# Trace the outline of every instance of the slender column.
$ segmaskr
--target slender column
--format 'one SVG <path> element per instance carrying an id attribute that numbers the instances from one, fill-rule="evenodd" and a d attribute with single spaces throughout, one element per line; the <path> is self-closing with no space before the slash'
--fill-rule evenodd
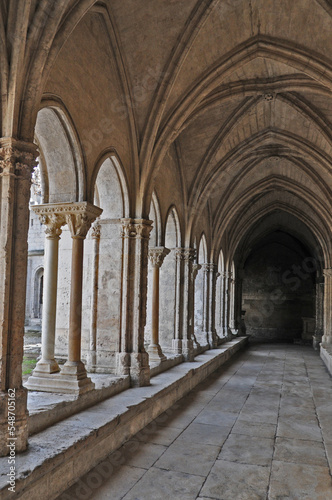
<path id="1" fill-rule="evenodd" d="M 227 339 L 227 331 L 225 330 L 226 318 L 226 300 L 227 296 L 226 285 L 226 273 L 222 271 L 221 276 L 221 332 L 223 339 Z"/>
<path id="2" fill-rule="evenodd" d="M 322 338 L 322 343 L 328 344 L 332 344 L 332 268 L 323 270 L 324 278 L 324 334 Z"/>
<path id="3" fill-rule="evenodd" d="M 232 273 L 230 272 L 226 272 L 225 275 L 225 323 L 224 327 L 225 335 L 228 339 L 232 339 L 232 331 L 230 327 L 230 318 L 231 296 L 231 287 Z"/>
<path id="4" fill-rule="evenodd" d="M 324 331 L 323 327 L 324 321 L 324 281 L 322 277 L 318 277 L 316 284 L 316 322 L 315 331 L 316 341 L 319 342 L 322 338 Z"/>
<path id="5" fill-rule="evenodd" d="M 220 327 L 221 309 L 219 310 L 218 317 L 218 326 L 217 323 L 217 302 L 218 292 L 217 294 L 218 287 L 217 289 L 218 283 L 218 279 L 220 278 L 221 274 L 220 272 L 215 272 L 214 277 L 214 286 L 215 302 L 214 323 L 214 329 L 216 337 L 216 343 L 217 345 L 221 343 L 222 342 L 220 337 L 218 333 L 217 326 Z M 219 298 L 218 308 L 221 308 L 221 299 Z"/>
<path id="6" fill-rule="evenodd" d="M 197 277 L 198 271 L 203 267 L 199 264 L 193 264 L 192 267 L 192 273 L 191 277 L 192 285 L 192 307 L 193 311 L 192 316 L 192 324 L 193 322 L 192 329 L 192 333 L 194 344 L 198 349 L 200 346 L 199 342 L 197 340 L 194 329 L 194 325 L 195 307 L 195 281 Z"/>
<path id="7" fill-rule="evenodd" d="M 209 270 L 209 264 L 205 263 L 206 264 L 202 264 L 203 278 L 203 334 L 203 338 L 210 347 L 209 328 L 209 308 L 210 296 L 209 277 L 210 279 Z"/>
<path id="8" fill-rule="evenodd" d="M 130 374 L 132 386 L 140 386 L 149 385 L 150 381 L 150 370 L 148 360 L 148 355 L 144 347 L 144 330 L 146 319 L 147 281 L 148 253 L 148 242 L 152 221 L 141 219 L 122 219 L 123 257 L 123 274 L 121 332 L 120 351 L 118 355 L 117 366 L 117 370 L 118 374 Z"/>
<path id="9" fill-rule="evenodd" d="M 152 299 L 152 336 L 151 343 L 148 348 L 149 360 L 153 362 L 157 361 L 159 362 L 167 359 L 163 353 L 159 344 L 159 288 L 160 268 L 165 258 L 170 252 L 170 250 L 164 247 L 157 247 L 149 249 L 149 256 L 153 269 Z"/>
<path id="10" fill-rule="evenodd" d="M 97 321 L 98 299 L 98 287 L 99 265 L 100 234 L 101 230 L 101 226 L 99 221 L 94 223 L 92 227 L 93 249 L 92 276 L 91 305 L 90 333 L 90 337 L 89 350 L 87 354 L 87 367 L 90 372 L 95 372 L 97 363 L 96 356 L 97 349 L 96 345 L 97 331 Z"/>
<path id="11" fill-rule="evenodd" d="M 182 338 L 182 332 L 183 310 L 183 295 L 184 261 L 184 257 L 183 248 L 175 248 L 176 269 L 176 273 L 175 306 L 175 317 L 174 334 L 174 338 L 172 342 L 172 349 L 175 354 L 181 354 L 183 345 Z"/>
<path id="12" fill-rule="evenodd" d="M 37 154 L 35 145 L 18 141 L 11 138 L 2 138 L 0 142 L 1 205 L 0 210 L 0 360 L 0 455 L 4 456 L 9 453 L 8 440 L 15 438 L 16 453 L 25 450 L 27 446 L 28 432 L 27 391 L 22 385 L 22 369 L 27 267 L 27 244 L 29 220 L 29 203 L 32 171 L 34 167 Z M 14 435 L 9 435 L 8 420 L 8 403 L 11 397 L 15 397 L 15 428 Z"/>
<path id="13" fill-rule="evenodd" d="M 218 344 L 218 339 L 215 325 L 216 305 L 216 289 L 217 273 L 217 266 L 214 264 L 210 264 L 209 273 L 210 274 L 209 281 L 209 287 L 210 291 L 209 296 L 209 343 L 211 348 L 216 348 Z"/>
<path id="14" fill-rule="evenodd" d="M 93 221 L 101 214 L 102 210 L 86 202 L 74 203 L 71 212 L 66 215 L 66 221 L 69 227 L 72 238 L 71 288 L 70 299 L 68 356 L 68 360 L 61 369 L 61 379 L 66 382 L 66 392 L 72 392 L 78 394 L 85 392 L 94 388 L 94 385 L 87 376 L 86 370 L 81 358 L 81 330 L 82 308 L 82 293 L 84 240 L 89 229 Z"/>
<path id="15" fill-rule="evenodd" d="M 58 246 L 61 233 L 61 226 L 66 223 L 64 217 L 52 211 L 57 209 L 57 205 L 50 204 L 37 206 L 32 208 L 39 216 L 41 221 L 46 227 L 45 234 L 46 232 L 44 270 L 43 307 L 42 334 L 42 339 L 41 358 L 38 362 L 32 374 L 29 378 L 27 384 L 28 389 L 36 391 L 53 391 L 52 383 L 49 379 L 50 374 L 59 372 L 60 369 L 54 357 L 55 345 L 56 312 L 57 296 L 58 260 Z"/>

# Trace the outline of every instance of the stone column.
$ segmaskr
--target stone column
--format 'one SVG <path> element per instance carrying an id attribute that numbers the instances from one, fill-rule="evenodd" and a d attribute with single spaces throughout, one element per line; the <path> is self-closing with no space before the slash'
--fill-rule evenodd
<path id="1" fill-rule="evenodd" d="M 60 369 L 54 357 L 55 345 L 56 312 L 57 296 L 58 264 L 58 248 L 60 236 L 62 231 L 61 226 L 65 224 L 65 218 L 61 215 L 57 213 L 58 204 L 46 204 L 32 207 L 32 210 L 39 216 L 41 221 L 46 227 L 45 234 L 46 232 L 44 270 L 43 307 L 42 334 L 42 340 L 41 357 L 28 381 L 27 386 L 29 390 L 40 391 L 53 391 L 52 378 L 49 374 L 58 373 Z"/>
<path id="2" fill-rule="evenodd" d="M 332 344 L 332 268 L 323 270 L 324 278 L 324 334 L 322 338 L 322 343 Z"/>
<path id="3" fill-rule="evenodd" d="M 153 271 L 152 296 L 152 336 L 151 343 L 148 348 L 149 360 L 153 362 L 159 362 L 167 359 L 163 353 L 159 344 L 159 281 L 160 275 L 159 271 L 164 259 L 170 252 L 170 250 L 164 247 L 156 247 L 149 250 L 149 257 L 152 265 Z"/>
<path id="4" fill-rule="evenodd" d="M 181 254 L 182 272 L 181 278 L 182 286 L 182 321 L 181 326 L 182 348 L 182 353 L 186 361 L 194 361 L 194 289 L 193 266 L 193 262 L 196 254 L 196 250 L 191 248 L 178 249 L 178 253 Z"/>
<path id="5" fill-rule="evenodd" d="M 194 325 L 195 307 L 195 281 L 197 277 L 198 271 L 203 267 L 199 264 L 196 263 L 192 265 L 192 273 L 191 277 L 192 285 L 192 311 L 193 309 L 192 316 L 192 324 L 193 322 L 192 329 L 192 333 L 194 344 L 198 349 L 200 346 L 199 342 L 197 340 L 194 329 Z"/>
<path id="6" fill-rule="evenodd" d="M 223 339 L 227 338 L 227 331 L 225 330 L 226 318 L 226 300 L 227 296 L 226 287 L 226 273 L 222 271 L 221 276 L 221 332 Z"/>
<path id="7" fill-rule="evenodd" d="M 101 226 L 99 221 L 96 221 L 91 228 L 92 232 L 93 244 L 92 278 L 91 295 L 91 304 L 90 335 L 89 350 L 87 354 L 87 369 L 91 372 L 95 372 L 97 363 L 96 356 L 97 323 L 98 303 L 98 288 L 99 266 L 99 260 L 100 238 Z"/>
<path id="8" fill-rule="evenodd" d="M 172 349 L 175 354 L 181 354 L 183 345 L 182 338 L 182 332 L 183 310 L 183 292 L 184 258 L 183 248 L 176 248 L 175 251 L 176 275 L 175 292 L 175 315 L 174 334 L 174 338 L 172 342 Z"/>
<path id="9" fill-rule="evenodd" d="M 203 264 L 202 268 L 204 273 L 204 306 L 203 317 L 204 333 L 206 336 L 207 344 L 208 342 L 210 348 L 213 348 L 217 346 L 217 340 L 215 328 L 215 276 L 217 267 L 213 264 Z"/>
<path id="10" fill-rule="evenodd" d="M 134 386 L 140 386 L 149 385 L 150 381 L 150 370 L 148 360 L 148 355 L 144 347 L 144 330 L 146 319 L 147 281 L 148 253 L 148 242 L 152 221 L 141 219 L 122 219 L 123 257 L 123 275 L 122 308 L 120 350 L 117 361 L 117 373 L 121 375 L 124 374 L 129 374 L 131 378 L 131 384 Z"/>
<path id="11" fill-rule="evenodd" d="M 225 275 L 225 316 L 224 314 L 225 322 L 224 326 L 225 338 L 226 336 L 228 340 L 232 338 L 232 332 L 230 326 L 230 318 L 231 296 L 231 287 L 232 273 L 230 272 L 226 272 Z"/>
<path id="12" fill-rule="evenodd" d="M 29 205 L 32 170 L 36 164 L 35 159 L 37 155 L 35 144 L 21 142 L 11 138 L 1 138 L 0 143 L 0 175 L 1 179 L 0 236 L 0 384 L 0 455 L 4 456 L 9 453 L 8 440 L 15 438 L 16 453 L 25 450 L 27 446 L 28 430 L 27 391 L 22 385 L 22 368 L 26 289 L 27 257 L 28 247 L 27 243 L 29 222 Z M 12 434 L 8 426 L 8 403 L 13 397 L 15 401 L 15 430 Z"/>
<path id="13" fill-rule="evenodd" d="M 85 367 L 81 359 L 81 330 L 82 308 L 82 293 L 84 240 L 89 229 L 93 221 L 102 213 L 101 209 L 86 202 L 73 203 L 70 212 L 66 214 L 66 221 L 70 229 L 72 240 L 71 288 L 70 297 L 69 332 L 68 359 L 61 369 L 61 376 L 62 382 L 68 392 L 79 394 L 86 392 L 94 388 L 94 385 L 88 377 Z"/>
<path id="14" fill-rule="evenodd" d="M 210 276 L 209 269 L 209 264 L 204 263 L 206 264 L 202 264 L 203 280 L 203 334 L 203 338 L 210 347 L 209 330 L 209 303 L 210 299 L 209 280 Z"/>
<path id="15" fill-rule="evenodd" d="M 315 336 L 317 342 L 321 341 L 324 331 L 323 324 L 324 326 L 324 280 L 322 277 L 318 277 L 316 283 L 316 302 L 315 306 L 316 312 L 316 317 Z"/>
<path id="16" fill-rule="evenodd" d="M 209 330 L 208 328 L 209 334 L 209 344 L 211 348 L 216 348 L 218 344 L 218 339 L 215 324 L 216 302 L 216 290 L 217 270 L 217 266 L 213 264 L 210 264 L 209 269 Z"/>

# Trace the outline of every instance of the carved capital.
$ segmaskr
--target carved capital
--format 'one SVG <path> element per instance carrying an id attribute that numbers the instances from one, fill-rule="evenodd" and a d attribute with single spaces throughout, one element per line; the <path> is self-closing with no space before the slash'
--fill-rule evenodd
<path id="1" fill-rule="evenodd" d="M 71 236 L 75 238 L 85 238 L 86 235 L 93 221 L 102 214 L 102 209 L 87 202 L 70 202 L 68 203 L 57 203 L 36 205 L 30 208 L 40 217 L 47 217 L 41 221 L 46 224 L 46 221 L 51 220 L 61 221 L 61 226 L 67 223 L 71 232 Z M 53 215 L 58 217 L 56 219 L 52 219 Z"/>
<path id="2" fill-rule="evenodd" d="M 157 267 L 160 268 L 163 262 L 165 257 L 170 253 L 170 250 L 164 247 L 155 247 L 150 249 L 149 250 L 149 258 L 153 267 Z"/>
<path id="3" fill-rule="evenodd" d="M 202 268 L 205 273 L 215 272 L 216 269 L 216 265 L 212 263 L 204 263 L 206 264 L 202 264 Z"/>
<path id="4" fill-rule="evenodd" d="M 177 248 L 175 252 L 176 258 L 187 262 L 193 262 L 195 258 L 196 254 L 196 250 L 192 248 Z"/>
<path id="5" fill-rule="evenodd" d="M 122 227 L 121 236 L 124 238 L 134 238 L 149 239 L 150 233 L 152 229 L 152 221 L 144 219 L 122 219 Z"/>
<path id="6" fill-rule="evenodd" d="M 11 175 L 19 179 L 31 181 L 32 172 L 37 164 L 36 160 L 38 153 L 36 145 L 32 143 L 27 143 L 15 140 L 11 138 L 0 139 L 0 176 Z"/>
<path id="7" fill-rule="evenodd" d="M 59 238 L 62 232 L 61 226 L 65 224 L 65 219 L 57 214 L 53 214 L 49 215 L 44 215 L 40 216 L 40 219 L 43 225 L 47 226 L 46 227 L 45 231 L 46 237 L 50 239 Z"/>
<path id="8" fill-rule="evenodd" d="M 192 276 L 193 280 L 195 280 L 197 276 L 198 272 L 202 267 L 200 264 L 193 264 L 192 269 Z"/>
<path id="9" fill-rule="evenodd" d="M 91 237 L 94 239 L 100 239 L 101 231 L 101 225 L 99 221 L 99 218 L 97 218 L 97 219 L 92 226 L 91 231 Z"/>

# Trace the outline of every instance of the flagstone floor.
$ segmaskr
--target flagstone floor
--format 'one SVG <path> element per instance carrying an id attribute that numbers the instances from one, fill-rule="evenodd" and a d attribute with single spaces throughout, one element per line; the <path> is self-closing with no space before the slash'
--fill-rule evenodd
<path id="1" fill-rule="evenodd" d="M 169 500 L 287 500 L 332 500 L 332 484 L 330 472 L 332 465 L 332 380 L 317 352 L 308 346 L 275 344 L 277 345 L 254 345 L 231 360 L 190 393 L 105 460 L 59 497 L 59 500 Z"/>

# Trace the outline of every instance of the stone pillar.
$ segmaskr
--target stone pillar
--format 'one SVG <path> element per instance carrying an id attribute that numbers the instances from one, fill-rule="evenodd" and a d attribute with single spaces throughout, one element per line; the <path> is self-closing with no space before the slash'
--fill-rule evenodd
<path id="1" fill-rule="evenodd" d="M 71 211 L 66 214 L 66 221 L 70 229 L 72 240 L 71 290 L 70 295 L 69 331 L 68 354 L 68 359 L 61 369 L 61 375 L 62 383 L 66 388 L 66 392 L 71 392 L 76 394 L 80 394 L 88 391 L 94 388 L 94 385 L 88 377 L 85 367 L 81 359 L 81 330 L 82 308 L 83 255 L 84 247 L 84 240 L 89 229 L 93 221 L 102 213 L 101 209 L 86 202 L 73 203 Z"/>
<path id="2" fill-rule="evenodd" d="M 332 344 L 332 268 L 323 270 L 324 278 L 324 334 L 322 338 L 322 343 Z"/>
<path id="3" fill-rule="evenodd" d="M 27 259 L 28 247 L 27 243 L 29 222 L 29 205 L 32 170 L 36 164 L 35 159 L 37 155 L 35 144 L 21 142 L 11 138 L 1 138 L 0 143 L 0 175 L 1 179 L 0 236 L 0 381 L 0 455 L 4 456 L 9 453 L 8 440 L 15 438 L 16 453 L 25 450 L 27 446 L 28 430 L 27 391 L 22 385 L 23 339 L 24 333 L 26 287 Z M 14 398 L 15 402 L 15 428 L 13 432 L 9 425 L 8 416 L 9 403 Z"/>
<path id="4" fill-rule="evenodd" d="M 221 276 L 221 332 L 223 339 L 227 338 L 227 331 L 225 330 L 226 318 L 226 300 L 227 296 L 226 285 L 226 273 L 222 272 L 220 278 Z"/>
<path id="5" fill-rule="evenodd" d="M 210 299 L 209 292 L 209 264 L 204 263 L 206 264 L 202 264 L 203 280 L 203 334 L 203 338 L 210 347 L 209 336 L 209 303 Z"/>
<path id="6" fill-rule="evenodd" d="M 97 363 L 96 356 L 97 346 L 96 348 L 97 334 L 97 323 L 98 301 L 98 288 L 99 266 L 99 260 L 100 238 L 101 226 L 98 220 L 96 221 L 91 228 L 92 232 L 93 244 L 92 278 L 91 288 L 91 304 L 90 329 L 89 350 L 87 354 L 87 369 L 91 372 L 95 372 Z"/>
<path id="7" fill-rule="evenodd" d="M 152 336 L 151 343 L 148 348 L 149 360 L 154 362 L 159 361 L 163 361 L 167 359 L 163 353 L 159 344 L 159 275 L 159 271 L 164 259 L 170 252 L 170 250 L 164 247 L 156 247 L 149 250 L 149 257 L 152 265 L 153 271 L 152 296 Z"/>
<path id="8" fill-rule="evenodd" d="M 194 287 L 193 266 L 193 262 L 196 254 L 196 250 L 191 248 L 183 248 L 177 250 L 181 254 L 182 270 L 182 300 L 182 322 L 181 326 L 182 348 L 182 353 L 186 361 L 194 361 Z"/>
<path id="9" fill-rule="evenodd" d="M 204 304 L 203 317 L 204 333 L 206 337 L 207 342 L 210 348 L 213 348 L 217 346 L 217 339 L 215 327 L 215 276 L 217 267 L 213 264 L 203 264 L 202 268 L 204 275 Z"/>
<path id="10" fill-rule="evenodd" d="M 46 232 L 44 270 L 43 309 L 41 358 L 38 362 L 32 374 L 28 380 L 27 386 L 29 390 L 40 391 L 52 391 L 53 389 L 51 374 L 59 372 L 60 369 L 54 357 L 55 345 L 56 312 L 57 296 L 58 262 L 58 248 L 60 236 L 62 231 L 61 226 L 65 224 L 65 218 L 61 215 L 57 213 L 58 204 L 36 205 L 31 209 L 39 216 L 41 221 L 46 227 L 45 234 Z"/>
<path id="11" fill-rule="evenodd" d="M 315 305 L 316 313 L 316 319 L 315 334 L 317 342 L 321 340 L 324 333 L 324 327 L 323 329 L 324 321 L 324 280 L 322 277 L 318 277 L 316 283 L 316 301 Z"/>
<path id="12" fill-rule="evenodd" d="M 184 268 L 184 257 L 183 248 L 176 248 L 175 251 L 176 275 L 175 292 L 175 315 L 174 334 L 174 338 L 172 342 L 172 349 L 175 354 L 181 354 L 183 346 L 182 335 L 183 308 L 183 290 Z"/>
<path id="13" fill-rule="evenodd" d="M 191 277 L 192 285 L 192 311 L 193 309 L 192 316 L 192 323 L 193 321 L 192 329 L 192 333 L 194 344 L 198 349 L 200 346 L 199 342 L 197 340 L 194 329 L 194 325 L 195 307 L 195 281 L 197 277 L 198 271 L 203 267 L 199 264 L 196 263 L 192 265 L 192 273 Z"/>
<path id="14" fill-rule="evenodd" d="M 225 322 L 224 326 L 225 338 L 226 336 L 228 340 L 232 338 L 232 332 L 230 326 L 230 318 L 231 296 L 231 287 L 232 273 L 230 272 L 226 272 L 225 275 L 225 316 L 224 314 Z"/>
<path id="15" fill-rule="evenodd" d="M 215 325 L 216 307 L 216 287 L 217 275 L 220 275 L 217 271 L 217 266 L 213 264 L 210 264 L 209 275 L 210 275 L 209 282 L 209 343 L 211 348 L 216 348 L 218 344 L 218 339 Z"/>
<path id="16" fill-rule="evenodd" d="M 216 337 L 216 343 L 218 346 L 221 342 L 221 338 L 218 333 L 219 328 L 217 327 L 220 327 L 221 309 L 221 297 L 220 296 L 219 304 L 217 304 L 218 293 L 218 279 L 220 278 L 221 274 L 221 273 L 216 271 L 214 275 L 214 282 L 215 304 L 215 308 L 214 317 L 215 315 L 214 324 L 214 329 Z M 218 315 L 218 319 L 219 321 L 217 323 L 217 306 L 220 310 Z M 218 325 L 216 324 L 219 323 Z"/>
<path id="17" fill-rule="evenodd" d="M 150 381 L 150 370 L 148 360 L 148 355 L 144 347 L 144 330 L 146 319 L 147 281 L 148 253 L 148 242 L 152 221 L 141 219 L 122 219 L 123 257 L 123 281 L 121 335 L 120 350 L 117 361 L 117 370 L 118 374 L 129 374 L 131 378 L 131 384 L 134 386 L 140 386 L 149 385 Z"/>

